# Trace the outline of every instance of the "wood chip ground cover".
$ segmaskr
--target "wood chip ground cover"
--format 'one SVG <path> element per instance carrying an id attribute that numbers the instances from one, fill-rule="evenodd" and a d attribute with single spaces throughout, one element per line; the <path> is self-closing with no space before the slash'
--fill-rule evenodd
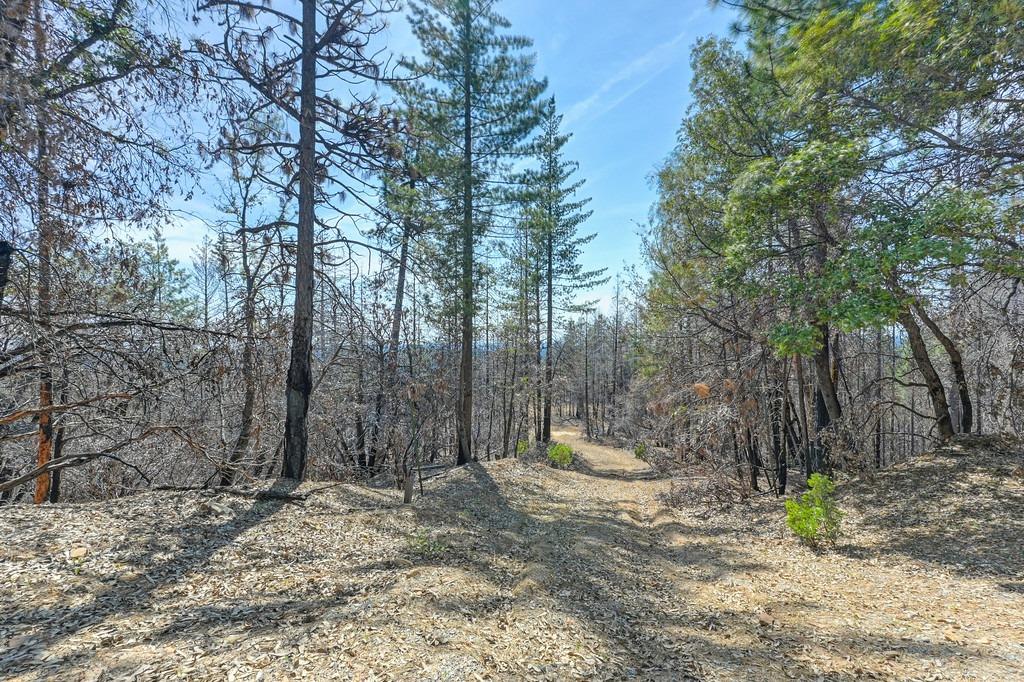
<path id="1" fill-rule="evenodd" d="M 413 506 L 401 506 L 400 494 L 343 485 L 305 484 L 293 492 L 310 494 L 301 502 L 165 490 L 103 503 L 46 508 L 6 507 L 0 513 L 0 676 L 16 680 L 194 679 L 225 680 L 335 679 L 346 680 L 604 679 L 687 680 L 813 679 L 1024 680 L 1024 481 L 1012 474 L 1022 455 L 995 439 L 951 448 L 878 477 L 841 486 L 849 533 L 834 551 L 819 554 L 795 544 L 782 527 L 780 501 L 765 499 L 725 514 L 664 507 L 670 485 L 625 451 L 583 442 L 573 430 L 555 434 L 578 450 L 582 466 L 568 472 L 515 460 L 467 467 L 436 478 Z"/>

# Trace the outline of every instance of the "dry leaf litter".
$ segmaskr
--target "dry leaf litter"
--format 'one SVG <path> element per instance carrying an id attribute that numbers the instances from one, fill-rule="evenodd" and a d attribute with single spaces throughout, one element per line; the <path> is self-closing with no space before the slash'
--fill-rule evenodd
<path id="1" fill-rule="evenodd" d="M 347 485 L 304 484 L 291 493 L 309 495 L 301 502 L 199 492 L 155 492 L 100 503 L 37 508 L 18 506 L 0 509 L 0 677 L 18 680 L 623 680 L 1007 680 L 1024 679 L 1024 484 L 1020 451 L 997 439 L 967 441 L 875 477 L 842 485 L 840 504 L 848 511 L 846 536 L 833 551 L 818 553 L 797 544 L 783 528 L 780 501 L 765 498 L 728 513 L 664 507 L 669 485 L 628 452 L 584 442 L 574 430 L 554 434 L 581 453 L 583 471 L 563 471 L 514 460 L 465 467 L 427 482 L 426 495 L 403 507 L 399 494 Z"/>

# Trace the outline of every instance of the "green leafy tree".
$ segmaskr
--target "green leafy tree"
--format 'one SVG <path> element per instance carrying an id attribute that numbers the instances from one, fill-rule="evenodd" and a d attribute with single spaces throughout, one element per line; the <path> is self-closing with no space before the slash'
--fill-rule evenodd
<path id="1" fill-rule="evenodd" d="M 754 54 L 772 52 L 773 73 L 785 84 L 788 112 L 812 112 L 816 139 L 836 132 L 859 139 L 872 150 L 863 159 L 858 201 L 862 208 L 850 233 L 850 257 L 841 254 L 822 284 L 832 291 L 858 283 L 831 314 L 838 325 L 850 330 L 896 320 L 904 329 L 925 380 L 941 437 L 955 433 L 943 386 L 921 334 L 921 323 L 935 336 L 951 364 L 960 416 L 958 428 L 967 433 L 973 429 L 973 405 L 963 354 L 954 333 L 945 332 L 930 309 L 929 292 L 941 278 L 955 300 L 963 298 L 972 271 L 1017 272 L 1022 254 L 1017 239 L 1001 227 L 1019 218 L 1019 203 L 1011 199 L 1021 172 L 1022 125 L 1019 88 L 1015 86 L 1024 71 L 1019 31 L 1012 30 L 1024 14 L 1019 2 L 1000 2 L 980 7 L 977 3 L 906 0 L 890 3 L 859 2 L 823 5 L 795 0 L 779 0 L 742 7 Z M 885 253 L 885 260 L 854 262 L 864 253 Z M 944 226 L 932 219 L 945 213 Z"/>

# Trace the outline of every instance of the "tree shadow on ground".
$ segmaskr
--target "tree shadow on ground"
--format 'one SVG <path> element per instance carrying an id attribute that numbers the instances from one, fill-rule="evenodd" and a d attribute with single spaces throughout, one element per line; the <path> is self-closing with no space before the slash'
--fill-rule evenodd
<path id="1" fill-rule="evenodd" d="M 205 568 L 215 553 L 232 543 L 246 531 L 263 523 L 289 503 L 287 499 L 258 499 L 247 502 L 247 508 L 223 521 L 213 514 L 200 519 L 189 519 L 174 529 L 163 527 L 135 540 L 143 544 L 141 550 L 124 555 L 124 563 L 140 568 L 133 577 L 121 580 L 113 576 L 102 576 L 97 579 L 109 584 L 93 592 L 91 600 L 73 607 L 31 606 L 10 611 L 0 611 L 0 621 L 10 626 L 49 626 L 53 637 L 39 639 L 19 649 L 16 657 L 6 658 L 7 673 L 30 668 L 32 663 L 56 658 L 49 653 L 52 646 L 103 622 L 111 616 L 145 611 L 157 597 L 158 593 L 179 581 L 187 573 Z M 286 495 L 298 487 L 295 481 L 280 479 L 268 486 L 270 492 Z M 0 651 L 0 659 L 11 653 Z M 171 502 L 171 496 L 161 498 Z M 87 659 L 90 654 L 81 652 Z"/>
<path id="2" fill-rule="evenodd" d="M 870 679 L 905 679 L 906 671 L 899 666 L 910 661 L 917 671 L 924 667 L 945 671 L 942 679 L 974 679 L 970 662 L 980 657 L 977 648 L 954 642 L 911 638 L 865 630 L 835 622 L 824 623 L 787 619 L 783 624 L 773 619 L 765 623 L 752 622 L 748 612 L 725 610 L 716 614 L 716 620 L 704 629 L 733 633 L 731 646 L 723 646 L 722 639 L 691 631 L 689 635 L 692 649 L 714 668 L 718 676 L 728 679 L 803 679 L 836 682 Z M 820 607 L 815 615 L 819 619 L 828 612 Z"/>
<path id="3" fill-rule="evenodd" d="M 854 544 L 839 549 L 856 559 L 871 549 L 884 553 L 900 553 L 912 559 L 943 567 L 965 576 L 987 576 L 1022 579 L 1024 570 L 1024 484 L 1011 473 L 1024 462 L 1024 452 L 1008 449 L 1000 439 L 981 437 L 961 438 L 952 445 L 875 476 L 873 480 L 859 480 L 842 487 L 839 498 L 841 507 L 856 513 L 856 525 L 868 532 L 874 541 L 865 546 Z"/>
<path id="4" fill-rule="evenodd" d="M 669 584 L 649 560 L 652 550 L 659 554 L 659 561 L 681 564 L 689 562 L 709 568 L 709 581 L 731 570 L 758 570 L 721 551 L 708 550 L 684 556 L 658 550 L 625 509 L 597 500 L 586 508 L 565 509 L 557 500 L 534 499 L 529 510 L 510 503 L 485 466 L 471 465 L 463 470 L 472 483 L 453 479 L 434 492 L 438 499 L 463 505 L 461 519 L 475 525 L 475 536 L 487 538 L 491 555 L 505 554 L 509 564 L 521 566 L 520 571 L 497 574 L 492 565 L 476 567 L 487 571 L 482 577 L 504 589 L 509 607 L 528 609 L 544 605 L 587 625 L 587 629 L 602 639 L 608 656 L 606 672 L 644 679 L 697 679 L 700 675 L 693 659 L 663 630 L 689 622 L 684 611 L 666 613 L 649 598 L 652 589 L 669 589 Z"/>
<path id="5" fill-rule="evenodd" d="M 436 498 L 475 507 L 461 518 L 474 524 L 482 536 L 492 538 L 490 552 L 521 558 L 526 567 L 515 574 L 497 574 L 492 567 L 477 565 L 470 569 L 489 571 L 482 577 L 512 592 L 502 600 L 447 597 L 437 602 L 435 608 L 484 619 L 503 608 L 527 610 L 544 605 L 582 623 L 601 638 L 607 659 L 603 674 L 625 679 L 700 679 L 712 671 L 732 668 L 736 676 L 749 678 L 765 672 L 770 662 L 783 661 L 776 673 L 811 679 L 821 678 L 823 655 L 799 660 L 779 653 L 817 647 L 847 661 L 859 655 L 875 655 L 881 668 L 885 652 L 899 651 L 917 660 L 947 664 L 976 654 L 953 642 L 910 641 L 839 626 L 818 629 L 807 623 L 789 624 L 781 631 L 760 626 L 750 613 L 724 611 L 711 617 L 719 627 L 735 633 L 734 646 L 705 635 L 709 615 L 692 606 L 690 590 L 768 570 L 725 545 L 707 543 L 708 534 L 731 535 L 728 528 L 689 524 L 674 520 L 654 527 L 613 504 L 596 503 L 567 511 L 556 504 L 535 504 L 528 510 L 507 498 L 486 467 L 474 465 L 463 470 L 473 485 L 460 477 L 444 483 L 455 490 L 435 489 Z M 831 618 L 830 606 L 815 599 L 789 605 L 825 621 Z M 836 669 L 825 679 L 844 680 L 863 679 L 865 672 L 852 663 L 847 670 Z M 546 671 L 569 678 L 568 669 L 553 665 Z M 685 587 L 667 578 L 675 572 L 686 575 Z M 673 535 L 677 542 L 663 546 L 658 539 Z M 523 583 L 538 582 L 524 593 L 517 590 Z M 657 599 L 656 595 L 672 594 L 669 601 Z M 512 529 L 516 537 L 501 534 Z"/>
<path id="6" fill-rule="evenodd" d="M 648 481 L 668 478 L 668 476 L 653 469 L 648 469 L 631 471 L 625 470 L 613 470 L 609 471 L 593 467 L 585 458 L 578 457 L 573 461 L 572 469 L 586 475 L 593 477 L 627 482 L 634 481 Z"/>
<path id="7" fill-rule="evenodd" d="M 751 680 L 781 660 L 778 676 L 836 680 L 863 679 L 855 667 L 824 671 L 808 649 L 837 652 L 848 659 L 883 656 L 890 650 L 945 666 L 979 655 L 954 642 L 912 641 L 842 626 L 824 628 L 801 622 L 764 627 L 743 610 L 697 606 L 693 591 L 773 569 L 750 560 L 739 543 L 709 542 L 712 537 L 736 535 L 726 523 L 696 523 L 673 517 L 662 520 L 625 500 L 581 496 L 571 507 L 558 489 L 589 484 L 584 473 L 531 470 L 521 464 L 470 465 L 437 479 L 413 506 L 401 506 L 398 496 L 346 486 L 329 505 L 304 504 L 295 514 L 277 515 L 285 501 L 248 503 L 230 519 L 196 518 L 176 529 L 158 527 L 127 554 L 139 574 L 96 590 L 90 602 L 68 608 L 41 607 L 0 611 L 0 622 L 46 628 L 38 644 L 18 650 L 11 674 L 35 669 L 47 654 L 46 668 L 74 678 L 101 660 L 97 647 L 81 641 L 96 632 L 100 646 L 129 649 L 135 645 L 120 640 L 103 643 L 106 620 L 152 608 L 170 592 L 176 600 L 153 629 L 136 634 L 150 648 L 138 659 L 183 642 L 197 650 L 230 635 L 249 646 L 257 640 L 295 642 L 308 635 L 320 646 L 354 645 L 314 629 L 336 623 L 366 631 L 408 634 L 417 648 L 407 671 L 445 657 L 467 656 L 465 642 L 445 632 L 451 622 L 479 637 L 498 624 L 524 636 L 515 668 L 497 668 L 484 656 L 478 661 L 481 672 L 518 679 L 581 677 L 563 660 L 544 660 L 535 638 L 565 638 L 550 613 L 573 620 L 599 642 L 602 657 L 597 674 L 617 679 L 698 680 L 712 673 Z M 214 556 L 231 543 L 253 567 L 286 565 L 302 583 L 301 588 L 275 587 L 216 599 L 174 592 L 190 572 L 224 571 Z M 370 514 L 353 518 L 371 534 L 389 539 L 387 553 L 351 560 L 342 554 L 335 563 L 339 579 L 322 589 L 311 570 L 326 552 L 351 551 L 349 540 L 320 548 L 303 524 L 339 525 L 346 508 Z M 809 600 L 788 602 L 799 613 L 825 618 L 834 605 Z M 436 576 L 455 579 L 460 573 L 473 577 L 480 585 L 464 594 Z M 236 543 L 240 536 L 253 528 L 262 534 L 288 532 L 287 536 Z M 537 613 L 546 629 L 536 633 L 516 630 Z M 409 610 L 423 610 L 433 617 L 425 623 L 408 621 Z M 597 480 L 619 479 L 625 487 L 638 481 L 605 471 Z M 77 636 L 74 649 L 55 652 L 56 644 Z M 133 660 L 111 670 L 128 676 L 138 661 Z M 229 586 L 234 576 L 224 573 L 218 582 Z M 710 636 L 715 630 L 725 630 L 731 637 Z M 899 551 L 924 551 L 911 545 Z M 529 666 L 542 663 L 542 674 Z"/>

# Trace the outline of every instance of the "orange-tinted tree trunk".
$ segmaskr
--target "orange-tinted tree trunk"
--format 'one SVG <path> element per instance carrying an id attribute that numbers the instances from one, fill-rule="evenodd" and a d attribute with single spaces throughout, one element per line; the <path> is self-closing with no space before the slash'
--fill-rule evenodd
<path id="1" fill-rule="evenodd" d="M 39 328 L 37 345 L 39 349 L 38 361 L 40 366 L 38 434 L 37 445 L 37 466 L 45 466 L 51 461 L 53 452 L 53 414 L 49 409 L 53 404 L 52 396 L 51 355 L 48 345 L 51 341 L 50 320 L 52 307 L 51 290 L 52 257 L 54 236 L 49 211 L 49 165 L 47 120 L 44 109 L 40 108 L 36 115 L 37 135 L 36 217 L 38 260 L 37 305 L 36 314 Z M 35 503 L 41 504 L 49 500 L 50 484 L 50 474 L 44 474 L 37 478 L 34 497 Z M 36 59 L 42 65 L 45 60 L 45 35 L 37 35 L 35 47 Z M 37 22 L 42 26 L 39 7 L 37 2 L 35 9 Z"/>

